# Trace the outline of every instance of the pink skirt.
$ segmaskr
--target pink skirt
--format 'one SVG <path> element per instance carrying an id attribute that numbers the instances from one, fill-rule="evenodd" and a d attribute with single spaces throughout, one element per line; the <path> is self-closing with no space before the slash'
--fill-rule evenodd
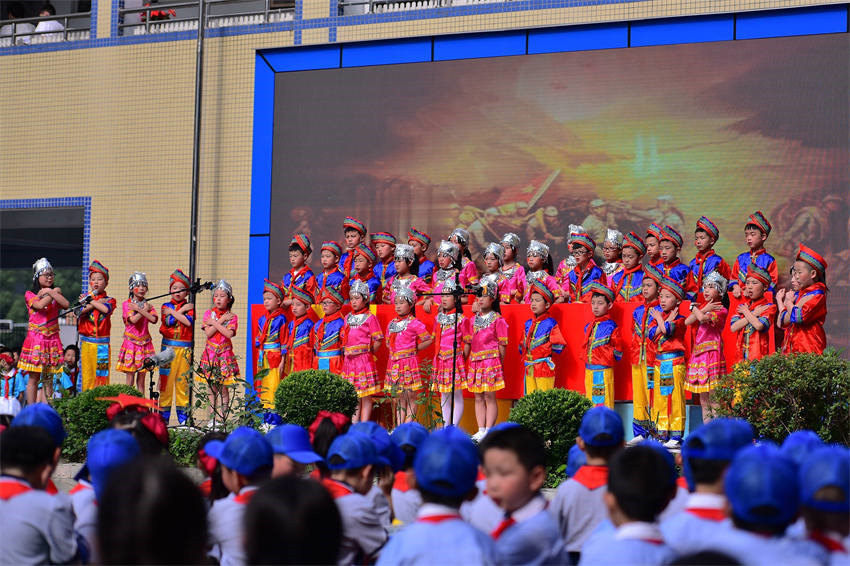
<path id="1" fill-rule="evenodd" d="M 433 387 L 439 392 L 444 393 L 450 393 L 452 390 L 452 357 L 444 358 L 437 356 L 434 361 Z M 462 355 L 458 355 L 455 359 L 455 375 L 454 377 L 455 389 L 460 389 L 467 388 L 468 385 L 465 365 L 465 361 Z"/>
<path id="2" fill-rule="evenodd" d="M 377 370 L 371 352 L 367 352 L 351 356 L 345 356 L 343 362 L 341 376 L 350 382 L 355 388 L 359 397 L 365 397 L 373 395 L 380 392 Z"/>
<path id="3" fill-rule="evenodd" d="M 207 374 L 207 378 L 211 384 L 216 385 L 215 381 L 219 379 L 217 375 L 213 372 L 213 368 L 218 368 L 221 376 L 221 384 L 226 385 L 230 385 L 234 383 L 234 379 L 240 375 L 238 363 L 232 348 L 218 351 L 210 347 L 206 347 L 203 353 L 199 364 L 200 370 Z"/>
<path id="4" fill-rule="evenodd" d="M 726 366 L 724 358 L 721 351 L 717 350 L 710 350 L 697 355 L 693 356 L 688 366 L 687 374 L 684 385 L 685 390 L 695 393 L 705 393 L 711 391 L 716 385 L 719 379 L 726 374 Z"/>
<path id="5" fill-rule="evenodd" d="M 144 360 L 156 354 L 151 340 L 149 338 L 143 345 L 129 339 L 125 338 L 123 342 L 118 356 L 117 371 L 126 372 L 137 372 L 143 370 Z"/>
<path id="6" fill-rule="evenodd" d="M 492 392 L 500 390 L 505 388 L 504 380 L 501 361 L 498 357 L 495 357 L 477 361 L 470 361 L 467 376 L 468 390 L 473 393 Z"/>
<path id="7" fill-rule="evenodd" d="M 394 388 L 406 390 L 417 390 L 422 388 L 422 378 L 417 357 L 415 355 L 398 360 L 389 360 L 385 378 L 384 388 L 387 392 Z"/>
<path id="8" fill-rule="evenodd" d="M 28 332 L 22 347 L 20 357 L 17 368 L 23 371 L 34 372 L 58 373 L 64 362 L 62 345 L 58 334 L 46 335 L 35 332 Z"/>

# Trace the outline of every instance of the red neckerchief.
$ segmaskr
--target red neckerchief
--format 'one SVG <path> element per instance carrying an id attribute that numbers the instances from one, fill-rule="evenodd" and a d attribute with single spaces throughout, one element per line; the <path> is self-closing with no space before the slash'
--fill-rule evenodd
<path id="1" fill-rule="evenodd" d="M 662 264 L 663 270 L 663 275 L 669 276 L 671 270 L 682 263 L 678 255 L 670 265 L 664 263 Z"/>
<path id="2" fill-rule="evenodd" d="M 46 484 L 45 488 L 45 492 L 46 492 L 51 495 L 55 495 L 59 493 L 59 491 L 57 487 L 53 481 L 52 478 L 48 478 L 47 484 Z"/>
<path id="3" fill-rule="evenodd" d="M 214 306 L 213 310 L 217 320 L 219 320 L 230 310 L 221 310 Z"/>
<path id="4" fill-rule="evenodd" d="M 676 481 L 676 485 L 679 487 L 688 491 L 690 491 L 687 482 L 686 478 L 683 476 L 679 476 Z"/>
<path id="5" fill-rule="evenodd" d="M 79 482 L 68 492 L 70 496 L 88 489 L 92 489 L 93 488 L 89 485 L 84 484 L 80 482 Z"/>
<path id="6" fill-rule="evenodd" d="M 416 522 L 425 523 L 440 523 L 447 520 L 461 520 L 461 516 L 458 514 L 444 514 L 440 515 L 433 515 L 417 518 Z"/>
<path id="7" fill-rule="evenodd" d="M 407 472 L 403 471 L 400 471 L 395 474 L 395 480 L 392 488 L 401 492 L 406 492 L 410 490 L 410 487 L 407 480 Z"/>
<path id="8" fill-rule="evenodd" d="M 550 317 L 548 310 L 542 314 L 534 317 L 530 326 L 529 327 L 529 332 L 524 341 L 524 349 L 526 354 L 530 353 L 531 349 L 531 344 L 534 339 L 534 331 L 537 324 Z"/>
<path id="9" fill-rule="evenodd" d="M 819 544 L 831 552 L 836 552 L 847 553 L 847 550 L 841 542 L 829 537 L 820 531 L 813 531 L 809 533 L 809 539 Z"/>
<path id="10" fill-rule="evenodd" d="M 278 307 L 270 313 L 267 313 L 265 322 L 259 338 L 259 343 L 261 348 L 262 348 L 269 331 L 271 323 L 275 317 L 285 314 L 282 308 Z"/>
<path id="11" fill-rule="evenodd" d="M 727 517 L 722 509 L 698 508 L 686 508 L 685 511 L 697 517 L 707 520 L 717 522 L 722 521 Z"/>
<path id="12" fill-rule="evenodd" d="M 13 479 L 2 479 L 0 482 L 0 500 L 9 500 L 23 493 L 34 490 L 33 488 L 27 484 L 21 481 Z"/>
<path id="13" fill-rule="evenodd" d="M 286 288 L 290 292 L 293 286 L 300 287 L 300 285 L 296 285 L 296 280 L 307 271 L 309 270 L 309 266 L 305 264 L 299 270 L 291 269 L 289 273 L 290 273 L 291 277 L 289 286 Z"/>
<path id="14" fill-rule="evenodd" d="M 328 491 L 334 500 L 352 494 L 353 490 L 345 484 L 329 478 L 326 478 L 320 481 Z"/>
<path id="15" fill-rule="evenodd" d="M 609 470 L 607 466 L 597 466 L 585 465 L 580 467 L 572 478 L 590 490 L 594 490 L 607 484 Z"/>
<path id="16" fill-rule="evenodd" d="M 585 332 L 585 348 L 589 345 L 593 334 L 598 324 L 607 320 L 611 320 L 610 314 L 606 314 L 601 317 L 594 317 L 594 320 L 590 323 L 588 328 Z"/>
<path id="17" fill-rule="evenodd" d="M 642 338 L 646 340 L 646 334 L 647 326 L 650 320 L 650 310 L 659 304 L 657 299 L 649 303 L 648 304 L 644 298 L 644 304 L 645 306 L 642 319 L 641 326 L 641 330 Z"/>
<path id="18" fill-rule="evenodd" d="M 715 254 L 714 250 L 710 248 L 707 252 L 697 252 L 695 259 L 699 267 L 696 281 L 697 285 L 701 285 L 703 276 L 704 263 L 707 258 Z"/>
<path id="19" fill-rule="evenodd" d="M 96 308 L 92 308 L 88 315 L 94 324 L 97 325 L 98 318 L 102 313 Z M 92 301 L 99 300 L 103 299 L 107 297 L 105 291 L 98 294 L 92 294 L 91 297 Z"/>
<path id="20" fill-rule="evenodd" d="M 749 253 L 751 260 L 753 260 L 758 256 L 766 253 L 766 249 L 763 247 L 760 248 L 754 251 L 750 251 Z"/>
<path id="21" fill-rule="evenodd" d="M 572 270 L 576 275 L 576 281 L 575 286 L 573 289 L 574 294 L 573 298 L 577 300 L 581 297 L 582 293 L 581 293 L 583 286 L 582 284 L 583 280 L 583 275 L 588 272 L 594 267 L 596 267 L 595 261 L 592 258 L 590 258 L 582 271 L 577 264 Z"/>
<path id="22" fill-rule="evenodd" d="M 234 502 L 244 505 L 250 502 L 251 498 L 256 494 L 257 489 L 249 489 L 249 490 L 241 492 L 234 497 Z"/>
<path id="23" fill-rule="evenodd" d="M 341 310 L 339 310 L 332 314 L 326 316 L 321 320 L 322 330 L 326 325 L 326 324 L 342 318 Z"/>
<path id="24" fill-rule="evenodd" d="M 623 267 L 622 276 L 619 281 L 615 290 L 615 299 L 619 294 L 623 287 L 628 276 L 629 275 L 641 270 L 643 266 L 639 263 L 632 268 L 627 268 Z"/>
<path id="25" fill-rule="evenodd" d="M 310 314 L 309 309 L 308 312 L 303 315 L 296 318 L 291 322 L 291 327 L 292 329 L 287 338 L 287 347 L 292 349 L 296 336 L 298 327 L 306 320 L 308 319 Z"/>
<path id="26" fill-rule="evenodd" d="M 511 517 L 505 517 L 500 523 L 490 534 L 490 535 L 494 540 L 498 540 L 503 533 L 517 522 Z"/>

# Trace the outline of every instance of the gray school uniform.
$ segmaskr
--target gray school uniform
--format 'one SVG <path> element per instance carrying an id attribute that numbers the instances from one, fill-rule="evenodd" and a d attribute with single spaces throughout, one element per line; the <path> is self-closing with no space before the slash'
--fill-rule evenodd
<path id="1" fill-rule="evenodd" d="M 372 503 L 376 512 L 379 516 L 383 525 L 387 529 L 389 529 L 392 523 L 392 510 L 389 502 L 386 496 L 383 492 L 377 485 L 374 484 L 366 496 Z"/>
<path id="2" fill-rule="evenodd" d="M 512 513 L 511 517 L 516 523 L 504 530 L 495 542 L 496 555 L 503 564 L 534 566 L 538 565 L 567 563 L 567 556 L 564 543 L 560 536 L 557 523 L 546 509 L 547 504 L 543 496 L 537 496 L 522 508 Z"/>
<path id="3" fill-rule="evenodd" d="M 422 498 L 420 493 L 417 489 L 409 488 L 405 491 L 393 488 L 391 495 L 392 499 L 393 509 L 396 519 L 406 525 L 415 521 L 419 510 L 422 504 Z"/>
<path id="4" fill-rule="evenodd" d="M 568 479 L 558 487 L 555 497 L 549 506 L 549 510 L 557 521 L 561 535 L 566 544 L 566 551 L 571 552 L 581 552 L 583 545 L 601 522 L 607 518 L 607 509 L 604 503 L 604 495 L 607 491 L 607 484 L 581 483 L 576 478 L 581 479 L 580 473 L 583 465 L 573 478 Z"/>
<path id="5" fill-rule="evenodd" d="M 488 535 L 494 531 L 502 520 L 504 512 L 486 492 L 486 480 L 480 480 L 475 483 L 479 490 L 475 498 L 471 501 L 464 502 L 461 506 L 460 513 L 464 521 Z"/>
<path id="6" fill-rule="evenodd" d="M 238 496 L 232 493 L 225 498 L 216 500 L 208 512 L 210 555 L 218 560 L 221 566 L 242 566 L 246 561 L 244 546 L 243 518 L 247 501 L 250 497 L 249 492 L 257 489 L 257 486 L 247 486 L 241 490 Z"/>
<path id="7" fill-rule="evenodd" d="M 75 516 L 74 530 L 78 533 L 85 539 L 91 551 L 90 563 L 97 563 L 101 560 L 97 552 L 97 520 L 98 510 L 96 502 L 96 498 L 94 490 L 89 482 L 82 481 L 69 493 Z"/>
<path id="8" fill-rule="evenodd" d="M 374 507 L 373 500 L 360 494 L 353 492 L 335 499 L 343 524 L 343 536 L 340 553 L 339 564 L 344 565 L 364 563 L 374 558 L 387 541 L 388 533 L 383 520 Z"/>

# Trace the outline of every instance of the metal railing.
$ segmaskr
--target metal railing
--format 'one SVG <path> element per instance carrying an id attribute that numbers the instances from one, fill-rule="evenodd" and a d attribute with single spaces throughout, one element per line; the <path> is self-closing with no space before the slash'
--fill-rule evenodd
<path id="1" fill-rule="evenodd" d="M 90 39 L 91 23 L 91 12 L 79 12 L 69 14 L 44 16 L 42 17 L 18 18 L 10 20 L 0 20 L 0 47 L 7 47 L 17 45 L 27 45 Z M 59 22 L 62 29 L 48 29 L 38 30 L 38 24 L 51 21 Z M 85 24 L 78 27 L 71 27 L 72 22 L 75 26 L 83 22 Z"/>
<path id="2" fill-rule="evenodd" d="M 163 3 L 136 8 L 123 8 L 119 10 L 119 35 L 139 35 L 198 30 L 199 0 L 194 1 Z M 283 22 L 294 19 L 294 1 L 270 0 L 202 0 L 206 3 L 205 29 Z M 257 5 L 257 7 L 243 10 L 228 11 L 228 7 L 241 5 Z M 140 15 L 142 22 L 128 22 L 128 16 Z M 161 19 L 152 19 L 159 14 Z"/>
<path id="3" fill-rule="evenodd" d="M 339 0 L 339 15 L 353 15 L 421 10 L 453 6 L 466 6 L 476 4 L 484 4 L 508 2 L 512 0 Z"/>

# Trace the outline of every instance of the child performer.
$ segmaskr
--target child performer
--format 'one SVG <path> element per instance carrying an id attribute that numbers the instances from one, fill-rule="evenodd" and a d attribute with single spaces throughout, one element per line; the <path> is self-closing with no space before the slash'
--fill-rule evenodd
<path id="1" fill-rule="evenodd" d="M 313 365 L 313 346 L 310 339 L 314 322 L 309 316 L 313 299 L 310 293 L 298 287 L 293 287 L 290 291 L 290 296 L 293 300 L 291 308 L 293 319 L 286 324 L 282 341 L 285 356 L 282 377 L 284 378 L 291 373 L 311 369 Z"/>
<path id="2" fill-rule="evenodd" d="M 563 292 L 569 297 L 570 302 L 589 302 L 591 298 L 590 284 L 594 281 L 604 282 L 605 278 L 602 271 L 596 264 L 593 258 L 596 245 L 591 236 L 584 231 L 571 235 L 570 242 L 571 255 L 576 261 L 576 266 L 568 274 L 567 278 L 562 285 Z"/>
<path id="3" fill-rule="evenodd" d="M 354 261 L 355 251 L 360 244 L 364 242 L 367 231 L 365 224 L 353 217 L 346 216 L 343 223 L 344 235 L 346 250 L 340 257 L 339 264 L 340 269 L 346 277 L 352 277 L 354 274 Z"/>
<path id="4" fill-rule="evenodd" d="M 624 236 L 621 254 L 623 269 L 612 276 L 611 281 L 615 294 L 617 302 L 642 302 L 642 282 L 645 275 L 640 261 L 646 252 L 646 245 L 635 232 L 630 232 Z"/>
<path id="5" fill-rule="evenodd" d="M 731 270 L 723 258 L 716 254 L 713 248 L 719 237 L 719 230 L 713 222 L 703 215 L 697 222 L 694 234 L 694 242 L 697 252 L 695 257 L 689 264 L 689 270 L 687 288 L 690 293 L 695 296 L 697 302 L 702 302 L 703 276 L 715 271 L 728 281 L 730 276 Z"/>
<path id="6" fill-rule="evenodd" d="M 311 297 L 315 296 L 317 285 L 316 279 L 314 274 L 307 264 L 312 251 L 311 243 L 305 234 L 294 234 L 289 247 L 289 259 L 292 269 L 283 277 L 281 286 L 285 289 L 286 296 L 283 302 L 284 309 L 290 308 L 294 300 L 291 294 L 292 289 L 296 287 L 308 293 Z"/>
<path id="7" fill-rule="evenodd" d="M 524 353 L 525 379 L 525 395 L 538 390 L 546 391 L 554 388 L 555 372 L 555 364 L 552 358 L 552 354 L 560 354 L 564 349 L 566 342 L 555 319 L 550 316 L 548 312 L 555 299 L 554 293 L 540 280 L 532 280 L 530 286 L 530 308 L 534 317 L 525 322 L 525 340 L 520 346 L 520 354 Z"/>
<path id="8" fill-rule="evenodd" d="M 812 249 L 801 243 L 791 273 L 791 287 L 793 294 L 783 289 L 778 291 L 776 301 L 779 306 L 778 327 L 787 328 L 781 353 L 788 354 L 808 352 L 822 354 L 826 345 L 826 336 L 824 330 L 824 324 L 827 313 L 826 260 Z"/>
<path id="9" fill-rule="evenodd" d="M 342 330 L 342 342 L 344 346 L 344 358 L 341 376 L 353 384 L 358 393 L 359 403 L 353 419 L 356 422 L 370 420 L 372 407 L 372 396 L 380 391 L 377 371 L 373 355 L 379 349 L 383 336 L 377 318 L 369 310 L 369 298 L 371 294 L 369 287 L 363 280 L 352 280 L 349 292 L 352 311 L 347 317 Z"/>
<path id="10" fill-rule="evenodd" d="M 684 288 L 686 287 L 689 270 L 687 266 L 680 261 L 679 254 L 683 245 L 683 239 L 680 233 L 672 227 L 668 225 L 662 231 L 659 243 L 660 254 L 662 259 L 662 264 L 660 268 L 664 276 L 675 280 L 678 284 Z"/>
<path id="11" fill-rule="evenodd" d="M 383 302 L 387 304 L 394 304 L 396 295 L 403 289 L 411 289 L 414 293 L 427 292 L 430 290 L 427 284 L 415 274 L 419 267 L 418 263 L 413 247 L 406 244 L 398 244 L 394 250 L 394 268 L 396 272 L 387 282 L 383 292 Z"/>
<path id="12" fill-rule="evenodd" d="M 46 385 L 50 390 L 46 393 L 52 398 L 53 375 L 61 370 L 63 362 L 63 353 L 59 333 L 58 316 L 59 308 L 68 308 L 69 302 L 61 293 L 61 289 L 54 286 L 54 270 L 47 258 L 40 258 L 33 265 L 33 275 L 32 288 L 24 294 L 29 313 L 29 327 L 16 368 L 29 373 L 26 389 L 26 398 L 28 405 L 36 402 L 39 381 L 42 374 L 47 378 Z"/>
<path id="13" fill-rule="evenodd" d="M 460 423 L 464 408 L 463 391 L 468 385 L 467 378 L 464 341 L 472 334 L 471 320 L 464 317 L 460 301 L 453 295 L 441 295 L 440 300 L 440 311 L 436 317 L 435 336 L 437 350 L 434 360 L 433 384 L 441 396 L 441 405 L 443 420 L 446 425 L 456 425 Z M 454 279 L 447 279 L 443 287 L 443 292 L 452 292 L 455 288 Z M 455 328 L 457 328 L 457 349 L 455 353 Z M 454 389 L 452 385 L 452 367 L 454 363 Z M 452 420 L 452 403 L 454 408 Z"/>
<path id="14" fill-rule="evenodd" d="M 418 277 L 423 280 L 426 284 L 431 285 L 433 274 L 436 268 L 435 264 L 427 258 L 426 253 L 431 242 L 431 237 L 427 234 L 412 226 L 408 233 L 408 245 L 412 246 L 417 260 L 419 264 Z"/>
<path id="15" fill-rule="evenodd" d="M 650 437 L 653 428 L 650 413 L 651 393 L 654 387 L 654 370 L 656 351 L 656 343 L 649 338 L 649 330 L 654 318 L 649 314 L 658 304 L 658 295 L 662 278 L 661 272 L 651 264 L 647 264 L 644 271 L 641 294 L 642 302 L 633 312 L 632 346 L 631 351 L 633 403 L 633 439 L 630 443 L 635 445 Z"/>
<path id="16" fill-rule="evenodd" d="M 314 369 L 326 370 L 338 375 L 342 374 L 343 357 L 342 352 L 341 331 L 345 321 L 340 312 L 344 299 L 339 289 L 332 287 L 326 287 L 321 298 L 321 305 L 325 316 L 313 327 Z"/>
<path id="17" fill-rule="evenodd" d="M 510 281 L 510 285 L 514 292 L 509 302 L 518 302 L 525 295 L 526 276 L 524 268 L 517 262 L 517 258 L 520 241 L 519 236 L 513 233 L 507 233 L 502 236 L 501 244 L 505 251 L 501 270 L 504 276 Z"/>
<path id="18" fill-rule="evenodd" d="M 111 316 L 117 306 L 116 299 L 107 296 L 105 290 L 108 284 L 109 276 L 108 269 L 95 259 L 89 267 L 89 295 L 81 295 L 80 299 L 89 301 L 80 312 L 78 319 L 78 327 L 81 343 L 81 360 L 82 390 L 86 391 L 100 385 L 107 385 L 109 381 Z"/>
<path id="19" fill-rule="evenodd" d="M 396 269 L 394 263 L 394 252 L 396 245 L 396 239 L 393 234 L 386 232 L 379 232 L 371 234 L 371 244 L 375 251 L 378 260 L 373 269 L 375 277 L 379 280 L 381 290 L 383 290 L 390 278 L 396 274 Z"/>
<path id="20" fill-rule="evenodd" d="M 552 292 L 556 302 L 563 302 L 562 295 L 562 291 L 558 286 L 557 281 L 552 274 L 553 263 L 548 246 L 536 240 L 531 240 L 527 249 L 527 262 L 528 270 L 526 271 L 525 292 L 521 299 L 524 304 L 529 304 L 531 295 L 531 283 L 536 280 L 542 282 Z M 517 293 L 519 289 L 515 289 L 513 293 Z"/>
<path id="21" fill-rule="evenodd" d="M 178 269 L 171 274 L 169 283 L 170 301 L 163 304 L 161 308 L 161 323 L 159 332 L 162 336 L 162 349 L 171 348 L 176 352 L 173 360 L 159 369 L 159 383 L 160 395 L 159 402 L 161 414 L 165 422 L 169 422 L 173 398 L 179 424 L 185 423 L 188 417 L 188 397 L 191 373 L 190 360 L 194 339 L 194 322 L 195 316 L 194 305 L 187 302 L 191 282 L 185 273 Z"/>
<path id="22" fill-rule="evenodd" d="M 502 273 L 503 259 L 506 249 L 500 244 L 490 242 L 484 250 L 483 256 L 486 272 L 481 278 L 481 282 L 486 278 L 489 283 L 497 286 L 499 299 L 501 303 L 510 303 L 513 293 L 512 282 Z"/>
<path id="23" fill-rule="evenodd" d="M 286 321 L 282 305 L 285 294 L 283 289 L 278 285 L 266 279 L 264 282 L 263 305 L 267 312 L 258 319 L 258 333 L 254 345 L 257 352 L 257 373 L 263 370 L 268 370 L 266 374 L 261 380 L 255 379 L 254 388 L 263 406 L 263 421 L 265 425 L 278 425 L 282 423 L 282 419 L 274 411 L 274 396 L 281 380 L 282 348 L 281 344 L 285 333 Z"/>
<path id="24" fill-rule="evenodd" d="M 432 292 L 439 293 L 444 291 L 444 287 L 449 280 L 455 281 L 460 271 L 460 247 L 450 241 L 442 240 L 439 246 L 437 256 L 438 268 L 434 273 L 432 284 Z M 424 307 L 426 312 L 430 312 L 435 298 L 429 297 L 424 300 Z M 466 296 L 462 296 L 462 301 L 467 301 Z"/>
<path id="25" fill-rule="evenodd" d="M 508 325 L 500 313 L 496 286 L 484 285 L 483 293 L 477 300 L 479 311 L 475 316 L 471 335 L 463 337 L 466 343 L 464 354 L 469 359 L 468 372 L 468 388 L 474 395 L 476 419 L 480 430 L 472 438 L 477 441 L 484 437 L 495 422 L 498 415 L 498 407 L 496 401 L 496 391 L 505 388 L 502 366 L 508 340 Z"/>
<path id="26" fill-rule="evenodd" d="M 603 256 L 606 260 L 602 267 L 606 277 L 606 285 L 613 288 L 612 277 L 623 270 L 622 253 L 624 236 L 620 231 L 608 228 L 606 232 L 606 237 L 603 243 L 602 248 Z"/>
<path id="27" fill-rule="evenodd" d="M 702 411 L 703 423 L 707 423 L 713 418 L 714 406 L 711 401 L 711 392 L 719 378 L 726 374 L 726 363 L 723 349 L 722 332 L 725 327 L 728 311 L 722 302 L 726 290 L 727 280 L 715 270 L 703 277 L 703 289 L 700 294 L 704 299 L 704 304 L 691 303 L 691 313 L 684 322 L 688 326 L 699 323 L 692 347 L 685 385 L 686 390 L 699 395 Z"/>
<path id="28" fill-rule="evenodd" d="M 317 283 L 316 298 L 321 296 L 326 288 L 330 287 L 334 287 L 344 291 L 343 287 L 347 284 L 347 276 L 339 268 L 338 264 L 342 252 L 339 244 L 334 241 L 326 241 L 322 243 L 320 255 L 320 260 L 323 270 L 316 278 Z M 346 296 L 347 292 L 342 293 Z"/>
<path id="29" fill-rule="evenodd" d="M 576 265 L 576 260 L 574 256 L 568 253 L 567 257 L 561 260 L 555 273 L 556 280 L 558 281 L 559 286 L 563 287 L 568 280 L 569 273 L 573 271 Z M 569 226 L 567 239 L 568 247 L 573 237 L 577 234 L 586 232 L 583 226 L 570 224 Z"/>
<path id="30" fill-rule="evenodd" d="M 421 374 L 417 356 L 418 352 L 429 347 L 434 339 L 423 323 L 415 318 L 415 309 L 416 295 L 412 288 L 399 288 L 394 294 L 394 304 L 397 317 L 390 322 L 387 328 L 387 344 L 389 352 L 389 360 L 386 372 L 385 389 L 399 388 L 399 401 L 394 400 L 397 423 L 412 422 L 416 416 L 415 399 L 416 391 L 422 388 Z"/>
<path id="31" fill-rule="evenodd" d="M 654 369 L 654 383 L 652 407 L 652 420 L 656 425 L 659 435 L 666 436 L 670 439 L 663 445 L 667 448 L 679 448 L 684 433 L 685 413 L 684 382 L 686 371 L 684 336 L 685 332 L 684 317 L 678 313 L 678 307 L 686 295 L 680 283 L 668 277 L 663 277 L 660 284 L 659 305 L 650 309 L 650 316 L 654 318 L 648 331 L 648 337 L 656 343 L 656 357 Z"/>
<path id="32" fill-rule="evenodd" d="M 619 330 L 616 323 L 611 318 L 609 313 L 614 301 L 614 291 L 599 281 L 592 281 L 589 287 L 591 298 L 590 304 L 594 320 L 585 325 L 585 383 L 586 395 L 595 406 L 604 405 L 612 410 L 614 406 L 614 379 L 613 364 L 622 358 L 622 348 Z"/>
<path id="33" fill-rule="evenodd" d="M 364 244 L 359 244 L 357 248 L 353 251 L 354 255 L 353 266 L 354 264 L 354 275 L 351 280 L 358 280 L 364 282 L 367 286 L 370 292 L 369 301 L 373 303 L 380 299 L 381 285 L 380 280 L 374 276 L 373 267 L 377 261 L 377 257 L 372 249 Z"/>
<path id="34" fill-rule="evenodd" d="M 202 327 L 207 338 L 205 350 L 202 354 L 199 366 L 208 383 L 212 400 L 213 419 L 223 418 L 230 404 L 230 394 L 229 387 L 239 375 L 239 368 L 232 346 L 232 339 L 236 334 L 238 326 L 238 317 L 231 311 L 234 301 L 232 287 L 226 280 L 220 280 L 213 289 L 213 307 L 204 313 Z M 215 375 L 214 369 L 217 369 L 221 376 Z"/>
<path id="35" fill-rule="evenodd" d="M 776 317 L 777 307 L 775 303 L 767 299 L 765 293 L 771 284 L 771 277 L 769 272 L 754 263 L 748 267 L 745 284 L 744 294 L 749 300 L 738 305 L 736 312 L 730 319 L 730 331 L 737 334 L 736 345 L 736 356 L 735 363 L 742 361 L 756 361 L 769 354 L 769 329 Z"/>
<path id="36" fill-rule="evenodd" d="M 119 352 L 117 370 L 125 372 L 128 386 L 133 386 L 135 377 L 135 388 L 144 393 L 144 361 L 155 354 L 152 341 L 148 327 L 149 323 L 156 324 L 159 319 L 155 307 L 147 303 L 144 298 L 148 290 L 148 282 L 144 273 L 138 271 L 133 273 L 129 280 L 129 298 L 122 303 L 122 317 L 125 323 L 124 340 Z"/>
<path id="37" fill-rule="evenodd" d="M 662 228 L 659 224 L 653 222 L 648 228 L 644 239 L 647 250 L 646 258 L 647 260 L 647 264 L 659 267 L 663 261 L 660 255 L 660 248 L 659 246 L 661 238 Z"/>
<path id="38" fill-rule="evenodd" d="M 750 215 L 744 228 L 745 240 L 749 250 L 739 255 L 732 269 L 729 286 L 735 298 L 742 298 L 742 287 L 745 283 L 748 265 L 754 263 L 771 274 L 771 284 L 767 290 L 772 293 L 778 280 L 778 268 L 774 257 L 765 251 L 764 244 L 770 233 L 772 226 L 760 210 Z"/>
<path id="39" fill-rule="evenodd" d="M 464 288 L 478 284 L 479 278 L 477 268 L 471 258 L 471 254 L 469 250 L 470 236 L 469 232 L 462 228 L 455 228 L 449 236 L 449 241 L 453 242 L 460 248 L 461 268 L 460 282 Z"/>

